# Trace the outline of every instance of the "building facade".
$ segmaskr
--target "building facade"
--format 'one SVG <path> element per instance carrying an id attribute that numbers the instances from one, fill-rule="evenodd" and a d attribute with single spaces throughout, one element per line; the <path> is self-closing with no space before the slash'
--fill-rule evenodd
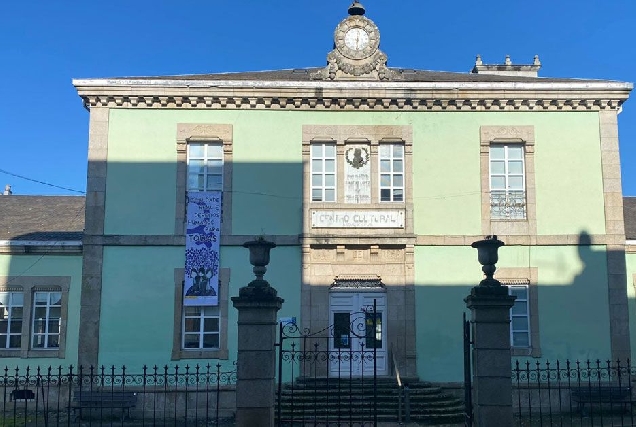
<path id="1" fill-rule="evenodd" d="M 435 381 L 459 381 L 462 377 L 462 335 L 459 321 L 470 289 L 482 279 L 472 242 L 494 234 L 504 241 L 496 276 L 518 297 L 511 314 L 511 340 L 514 358 L 626 359 L 632 355 L 636 263 L 635 236 L 626 239 L 620 172 L 617 117 L 633 86 L 625 82 L 538 78 L 539 63 L 486 65 L 478 58 L 471 74 L 388 68 L 386 54 L 379 49 L 380 31 L 356 3 L 336 29 L 327 67 L 263 72 L 77 80 L 72 81 L 90 115 L 87 189 L 81 251 L 64 259 L 73 265 L 66 266 L 47 253 L 37 267 L 45 276 L 49 258 L 53 269 L 68 269 L 59 304 L 52 297 L 42 306 L 60 308 L 67 337 L 49 357 L 54 362 L 138 366 L 235 361 L 237 315 L 228 300 L 253 278 L 243 243 L 261 235 L 276 243 L 266 278 L 285 300 L 280 316 L 313 331 L 333 327 L 332 350 L 360 344 L 337 339 L 355 313 L 376 302 L 379 314 L 375 336 L 378 375 L 390 375 L 396 365 L 404 375 Z M 209 226 L 219 242 L 218 271 L 186 269 L 186 241 L 190 235 L 188 213 L 197 194 L 218 199 L 219 224 Z M 34 255 L 4 254 L 5 294 L 13 295 L 12 285 Z M 4 355 L 26 364 L 36 336 L 34 314 L 19 352 L 7 348 Z M 215 300 L 197 305 L 186 283 L 196 283 Z M 27 296 L 36 281 L 26 281 L 21 292 Z M 361 375 L 369 368 L 346 367 Z"/>

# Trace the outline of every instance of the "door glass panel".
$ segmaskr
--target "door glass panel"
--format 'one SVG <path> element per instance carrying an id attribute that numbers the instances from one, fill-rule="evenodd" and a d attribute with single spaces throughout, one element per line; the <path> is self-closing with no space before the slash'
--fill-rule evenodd
<path id="1" fill-rule="evenodd" d="M 350 317 L 349 313 L 334 313 L 333 324 L 333 347 L 336 349 L 350 349 Z"/>
<path id="2" fill-rule="evenodd" d="M 371 349 L 375 348 L 380 349 L 382 348 L 382 312 L 376 313 L 369 313 L 365 313 L 366 337 L 365 349 Z M 374 316 L 375 318 L 375 326 L 374 323 Z"/>

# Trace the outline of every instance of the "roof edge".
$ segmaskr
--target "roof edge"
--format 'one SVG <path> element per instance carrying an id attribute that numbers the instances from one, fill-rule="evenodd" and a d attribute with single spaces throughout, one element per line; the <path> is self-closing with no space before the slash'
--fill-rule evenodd
<path id="1" fill-rule="evenodd" d="M 446 89 L 507 90 L 624 90 L 631 91 L 634 87 L 633 83 L 607 80 L 592 81 L 588 80 L 561 82 L 548 81 L 526 82 L 453 82 L 371 81 L 296 81 L 274 80 L 269 81 L 259 80 L 198 80 L 170 79 L 100 78 L 98 79 L 73 79 L 72 84 L 79 90 L 80 88 L 133 87 L 145 88 L 151 87 L 188 88 L 287 88 L 308 89 L 312 88 L 357 89 L 423 89 L 442 90 Z"/>

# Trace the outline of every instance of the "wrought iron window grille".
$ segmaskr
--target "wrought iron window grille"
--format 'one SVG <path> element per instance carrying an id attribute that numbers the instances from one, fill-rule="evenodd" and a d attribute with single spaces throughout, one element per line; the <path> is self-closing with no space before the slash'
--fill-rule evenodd
<path id="1" fill-rule="evenodd" d="M 491 219 L 520 220 L 527 218 L 526 207 L 526 192 L 522 190 L 517 191 L 491 191 L 490 197 Z"/>

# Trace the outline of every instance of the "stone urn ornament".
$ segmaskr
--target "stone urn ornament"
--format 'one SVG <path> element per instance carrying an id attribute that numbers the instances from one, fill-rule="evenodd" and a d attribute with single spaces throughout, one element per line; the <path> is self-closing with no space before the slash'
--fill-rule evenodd
<path id="1" fill-rule="evenodd" d="M 262 236 L 260 236 L 254 240 L 243 243 L 244 247 L 249 249 L 250 256 L 249 260 L 253 267 L 253 272 L 256 278 L 250 282 L 247 286 L 243 287 L 239 290 L 239 296 L 252 299 L 272 299 L 277 297 L 277 292 L 263 277 L 267 270 L 267 266 L 270 261 L 270 250 L 276 247 L 276 244 L 267 240 Z"/>

